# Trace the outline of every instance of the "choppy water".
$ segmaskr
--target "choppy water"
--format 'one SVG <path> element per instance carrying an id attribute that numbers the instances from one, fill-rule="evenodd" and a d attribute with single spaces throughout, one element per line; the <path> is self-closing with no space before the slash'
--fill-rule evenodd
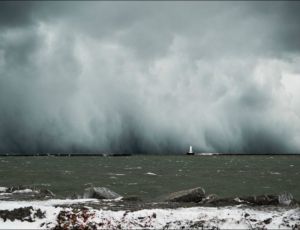
<path id="1" fill-rule="evenodd" d="M 0 186 L 22 185 L 41 186 L 50 189 L 60 197 L 70 196 L 72 194 L 82 194 L 84 188 L 91 184 L 95 186 L 105 186 L 123 195 L 136 195 L 146 199 L 156 198 L 168 193 L 179 190 L 200 186 L 204 187 L 208 193 L 213 193 L 224 196 L 280 193 L 284 191 L 290 191 L 296 199 L 300 200 L 300 156 L 133 156 L 129 157 L 0 157 Z"/>

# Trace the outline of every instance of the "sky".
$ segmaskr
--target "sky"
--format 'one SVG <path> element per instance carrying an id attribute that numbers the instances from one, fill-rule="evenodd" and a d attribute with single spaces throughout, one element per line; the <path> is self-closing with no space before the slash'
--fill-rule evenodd
<path id="1" fill-rule="evenodd" d="M 219 1 L 167 1 L 163 2 L 113 1 L 42 2 L 36 1 L 10 2 L 0 1 L 0 153 L 110 153 L 181 154 L 186 152 L 191 144 L 195 152 L 248 153 L 300 153 L 300 2 Z"/>

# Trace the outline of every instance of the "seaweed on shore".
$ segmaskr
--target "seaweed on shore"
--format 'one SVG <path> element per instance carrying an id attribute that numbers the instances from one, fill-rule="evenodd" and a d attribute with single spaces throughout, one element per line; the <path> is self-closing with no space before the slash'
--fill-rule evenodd
<path id="1" fill-rule="evenodd" d="M 32 205 L 28 207 L 24 207 L 18 208 L 11 210 L 0 210 L 0 218 L 2 218 L 4 222 L 7 220 L 13 221 L 18 220 L 30 222 L 34 222 L 35 217 L 40 219 L 45 218 L 45 212 L 42 212 L 41 209 L 33 209 Z M 31 214 L 33 214 L 33 219 L 31 215 Z"/>

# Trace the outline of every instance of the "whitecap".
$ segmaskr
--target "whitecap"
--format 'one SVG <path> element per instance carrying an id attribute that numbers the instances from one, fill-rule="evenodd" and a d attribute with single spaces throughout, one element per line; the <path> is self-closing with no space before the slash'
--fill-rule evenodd
<path id="1" fill-rule="evenodd" d="M 270 172 L 271 175 L 280 175 L 282 173 L 276 172 Z"/>

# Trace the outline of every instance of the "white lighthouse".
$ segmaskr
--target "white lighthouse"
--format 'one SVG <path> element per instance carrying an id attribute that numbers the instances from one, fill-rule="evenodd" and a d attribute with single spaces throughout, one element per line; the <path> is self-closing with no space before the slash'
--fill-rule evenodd
<path id="1" fill-rule="evenodd" d="M 189 147 L 189 152 L 187 152 L 187 155 L 194 155 L 194 153 L 192 149 L 192 146 Z"/>

